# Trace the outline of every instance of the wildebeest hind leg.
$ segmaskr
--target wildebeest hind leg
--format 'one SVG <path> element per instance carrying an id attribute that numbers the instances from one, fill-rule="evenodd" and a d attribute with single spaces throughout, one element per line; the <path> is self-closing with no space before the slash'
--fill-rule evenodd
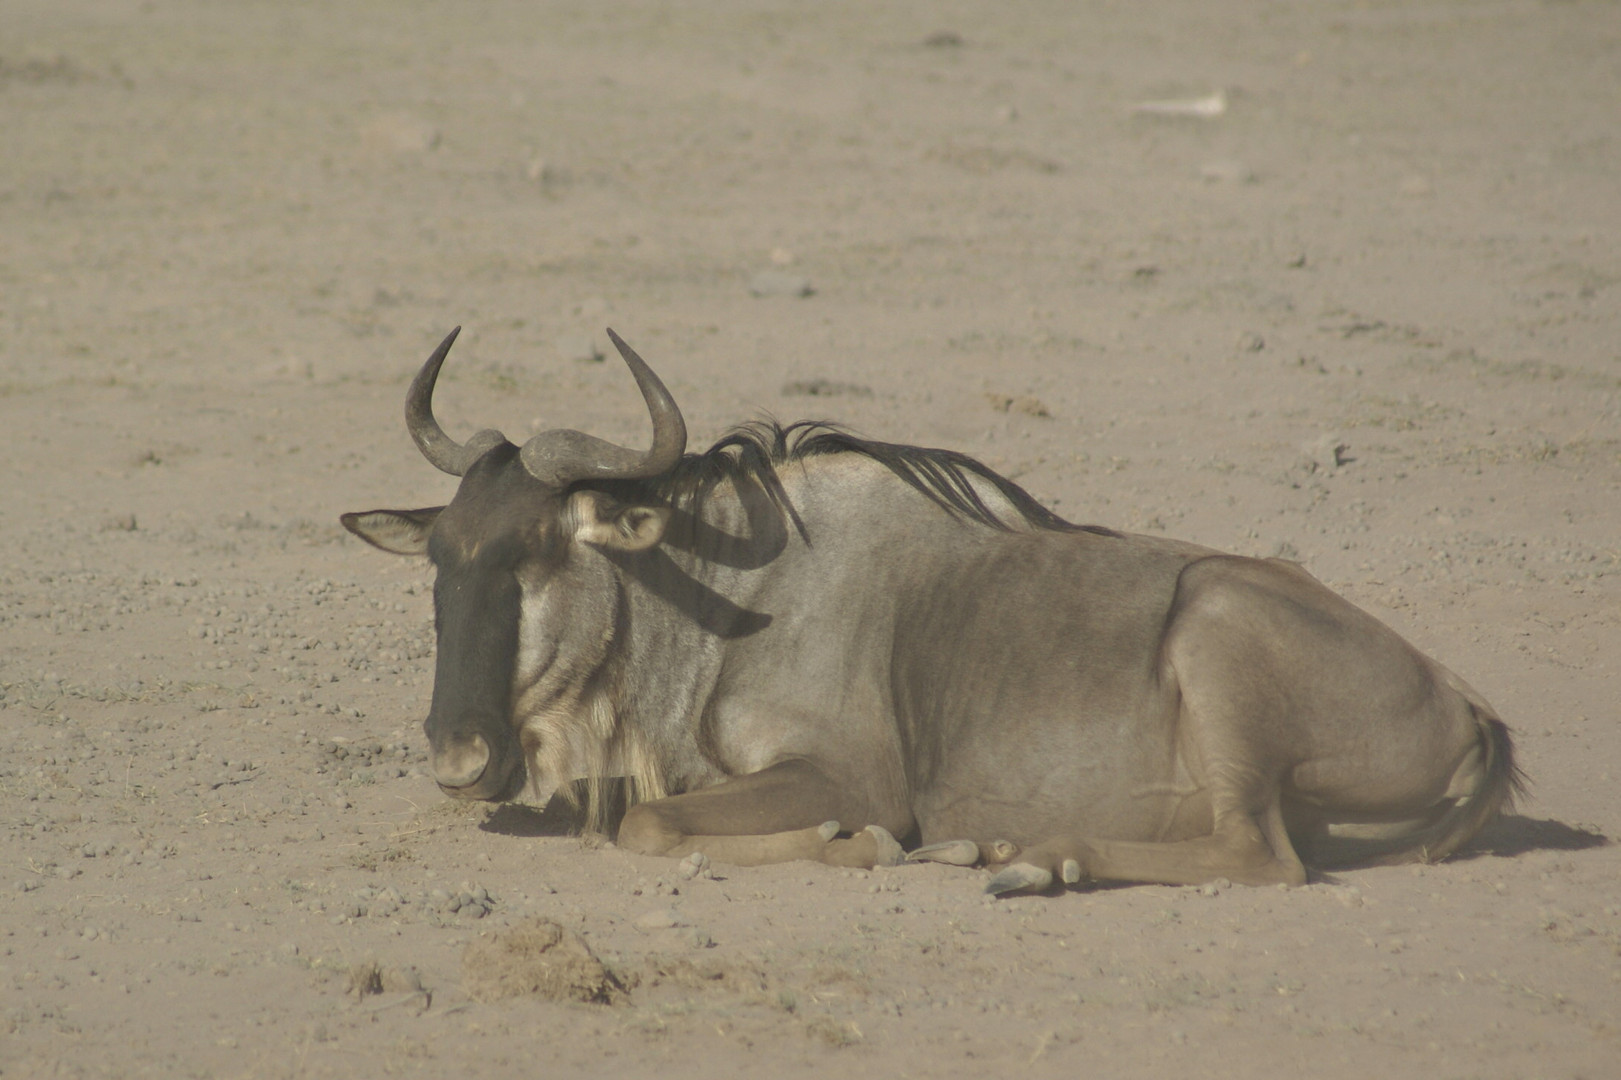
<path id="1" fill-rule="evenodd" d="M 1187 885 L 1202 884 L 1220 878 L 1247 885 L 1304 884 L 1307 874 L 1287 837 L 1279 805 L 1275 803 L 1255 817 L 1237 810 L 1218 815 L 1212 834 L 1190 840 L 1164 843 L 1115 841 L 1059 837 L 1017 852 L 992 878 L 985 891 L 994 894 L 1044 891 L 1056 880 L 1069 884 L 1090 880 Z"/>
<path id="2" fill-rule="evenodd" d="M 894 865 L 902 859 L 902 850 L 889 831 L 872 822 L 866 808 L 855 804 L 812 763 L 798 758 L 705 789 L 635 805 L 626 812 L 618 834 L 619 845 L 628 851 L 679 858 L 700 851 L 714 861 L 736 865 L 756 865 L 808 859 L 833 865 L 869 868 L 876 865 Z M 853 835 L 841 836 L 841 821 L 850 827 Z"/>

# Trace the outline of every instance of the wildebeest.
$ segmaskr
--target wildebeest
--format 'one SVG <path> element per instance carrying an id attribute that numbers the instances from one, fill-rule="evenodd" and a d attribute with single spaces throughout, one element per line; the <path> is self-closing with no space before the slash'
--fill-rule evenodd
<path id="1" fill-rule="evenodd" d="M 1296 883 L 1307 879 L 1299 851 L 1318 862 L 1443 858 L 1457 850 L 1509 803 L 1520 782 L 1508 729 L 1473 688 L 1289 561 L 1228 556 L 1193 544 L 1068 523 L 988 467 L 960 453 L 869 441 L 822 423 L 745 425 L 702 454 L 687 454 L 683 415 L 658 377 L 610 330 L 651 411 L 652 449 L 638 453 L 573 430 L 543 431 L 519 447 L 489 429 L 457 444 L 433 418 L 432 390 L 459 327 L 430 355 L 406 395 L 408 430 L 429 462 L 462 481 L 446 507 L 344 514 L 343 525 L 380 549 L 432 559 L 438 652 L 427 731 L 433 776 L 451 796 L 489 800 L 546 794 L 576 778 L 624 777 L 631 796 L 617 839 L 628 850 L 750 865 L 801 858 L 866 868 L 907 858 L 993 866 L 992 893 L 1047 889 L 1055 881 Z"/>

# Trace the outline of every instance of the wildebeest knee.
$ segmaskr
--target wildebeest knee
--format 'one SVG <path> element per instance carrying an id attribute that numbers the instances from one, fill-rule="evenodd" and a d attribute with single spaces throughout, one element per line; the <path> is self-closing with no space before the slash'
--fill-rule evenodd
<path id="1" fill-rule="evenodd" d="M 617 842 L 621 848 L 638 854 L 658 855 L 666 853 L 682 839 L 681 833 L 667 822 L 656 806 L 649 803 L 642 803 L 631 807 L 626 811 L 618 832 Z"/>

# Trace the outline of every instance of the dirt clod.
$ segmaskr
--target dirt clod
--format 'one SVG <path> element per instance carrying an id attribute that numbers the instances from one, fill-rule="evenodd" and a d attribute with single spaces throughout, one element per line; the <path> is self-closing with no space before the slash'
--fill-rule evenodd
<path id="1" fill-rule="evenodd" d="M 508 930 L 496 931 L 469 944 L 463 955 L 463 989 L 476 1001 L 487 1002 L 530 996 L 551 1000 L 611 1004 L 623 999 L 626 989 L 578 936 L 549 919 L 536 916 L 524 919 Z"/>

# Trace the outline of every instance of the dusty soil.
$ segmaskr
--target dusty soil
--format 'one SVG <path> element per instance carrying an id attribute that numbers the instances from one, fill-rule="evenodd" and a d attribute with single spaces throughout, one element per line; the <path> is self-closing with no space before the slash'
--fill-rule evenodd
<path id="1" fill-rule="evenodd" d="M 1621 1062 L 1621 726 L 1621 65 L 1621 9 L 1611 2 L 838 4 L 266 3 L 8 0 L 0 30 L 0 414 L 11 464 L 0 519 L 0 1075 L 182 1077 L 915 1075 L 1598 1077 Z M 591 361 L 613 324 L 659 368 L 685 408 L 697 445 L 758 414 L 836 417 L 873 436 L 978 454 L 1071 517 L 1296 559 L 1473 681 L 1514 725 L 1534 794 L 1468 855 L 1441 866 L 1345 872 L 1296 890 L 1121 888 L 986 903 L 981 873 L 931 866 L 859 874 L 800 864 L 696 877 L 568 832 L 556 810 L 449 806 L 421 771 L 432 649 L 426 568 L 367 549 L 336 526 L 342 510 L 441 503 L 453 489 L 410 446 L 399 413 L 408 376 L 452 324 L 467 326 L 439 396 L 450 431 L 575 426 L 628 443 L 645 438 L 645 415 L 622 367 Z M 469 942 L 548 919 L 605 964 L 603 1004 L 469 994 L 461 964 Z"/>

